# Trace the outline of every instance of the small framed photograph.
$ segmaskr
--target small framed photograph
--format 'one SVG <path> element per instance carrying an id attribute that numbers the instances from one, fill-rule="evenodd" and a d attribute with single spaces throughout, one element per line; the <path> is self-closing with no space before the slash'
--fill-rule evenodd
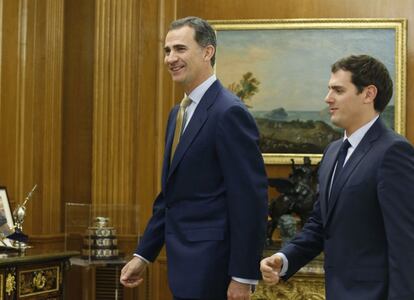
<path id="1" fill-rule="evenodd" d="M 0 239 L 2 239 L 14 233 L 14 222 L 9 203 L 9 200 L 6 187 L 0 187 Z"/>

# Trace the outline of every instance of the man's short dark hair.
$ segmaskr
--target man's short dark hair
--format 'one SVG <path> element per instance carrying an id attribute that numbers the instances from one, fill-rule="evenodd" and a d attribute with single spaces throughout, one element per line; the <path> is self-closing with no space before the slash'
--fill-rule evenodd
<path id="1" fill-rule="evenodd" d="M 189 16 L 184 18 L 173 21 L 170 26 L 169 30 L 178 29 L 185 26 L 188 26 L 194 29 L 195 33 L 195 40 L 201 47 L 205 47 L 211 45 L 216 49 L 216 35 L 214 30 L 208 22 L 198 17 Z M 215 51 L 211 59 L 211 65 L 214 66 L 215 62 Z"/>
<path id="2" fill-rule="evenodd" d="M 331 72 L 335 73 L 339 70 L 349 71 L 352 75 L 351 80 L 360 94 L 366 86 L 373 85 L 377 88 L 377 95 L 374 101 L 374 107 L 377 112 L 382 112 L 390 101 L 393 93 L 393 83 L 388 71 L 384 64 L 378 60 L 368 55 L 352 55 L 341 59 L 334 63 L 331 68 Z"/>

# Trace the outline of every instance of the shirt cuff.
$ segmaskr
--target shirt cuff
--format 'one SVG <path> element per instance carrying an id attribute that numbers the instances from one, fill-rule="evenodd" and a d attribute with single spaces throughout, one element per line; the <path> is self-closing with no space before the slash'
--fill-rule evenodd
<path id="1" fill-rule="evenodd" d="M 133 256 L 138 257 L 144 261 L 145 263 L 150 264 L 150 261 L 149 261 L 145 258 L 138 254 L 134 253 Z"/>
<path id="2" fill-rule="evenodd" d="M 279 276 L 285 276 L 287 272 L 288 268 L 288 260 L 286 256 L 284 256 L 286 255 L 280 252 L 277 252 L 276 255 L 282 258 L 283 262 L 283 263 Z"/>
<path id="3" fill-rule="evenodd" d="M 233 280 L 238 282 L 241 283 L 245 284 L 256 285 L 258 284 L 258 280 L 248 279 L 241 278 L 237 277 L 232 277 Z"/>

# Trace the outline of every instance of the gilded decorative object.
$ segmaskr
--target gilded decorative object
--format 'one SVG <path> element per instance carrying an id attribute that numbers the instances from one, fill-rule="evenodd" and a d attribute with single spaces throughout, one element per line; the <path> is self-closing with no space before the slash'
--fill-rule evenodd
<path id="1" fill-rule="evenodd" d="M 291 279 L 286 282 L 282 282 L 277 285 L 272 286 L 268 286 L 263 283 L 259 284 L 255 292 L 252 296 L 252 300 L 325 300 L 325 291 L 323 278 L 314 278 L 310 277 L 308 278 L 301 278 Z"/>
<path id="2" fill-rule="evenodd" d="M 63 269 L 69 270 L 69 267 L 66 265 L 69 265 L 69 262 L 68 262 L 66 263 L 65 263 L 63 267 L 60 269 L 59 284 L 61 286 L 63 282 Z"/>
<path id="3" fill-rule="evenodd" d="M 44 271 L 42 271 L 35 273 L 35 276 L 33 278 L 33 285 L 36 289 L 40 290 L 43 289 L 46 283 L 46 277 L 44 275 Z"/>
<path id="4" fill-rule="evenodd" d="M 16 285 L 15 276 L 10 273 L 8 273 L 6 280 L 6 292 L 9 297 L 16 288 Z"/>
<path id="5" fill-rule="evenodd" d="M 35 295 L 48 293 L 56 291 L 59 291 L 60 273 L 60 266 L 55 266 L 53 267 L 44 268 L 32 270 L 27 270 L 19 272 L 19 278 L 20 276 L 19 285 L 19 297 L 27 297 Z"/>

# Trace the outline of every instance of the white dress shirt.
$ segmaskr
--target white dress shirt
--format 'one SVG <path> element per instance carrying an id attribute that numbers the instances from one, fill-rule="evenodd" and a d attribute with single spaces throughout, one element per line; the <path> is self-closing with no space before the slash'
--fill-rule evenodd
<path id="1" fill-rule="evenodd" d="M 217 79 L 215 74 L 211 76 L 197 87 L 188 95 L 186 95 L 188 98 L 192 100 L 191 104 L 187 107 L 185 111 L 186 117 L 185 124 L 183 124 L 183 132 L 184 132 L 196 109 L 200 101 L 206 92 L 209 88 Z"/>

